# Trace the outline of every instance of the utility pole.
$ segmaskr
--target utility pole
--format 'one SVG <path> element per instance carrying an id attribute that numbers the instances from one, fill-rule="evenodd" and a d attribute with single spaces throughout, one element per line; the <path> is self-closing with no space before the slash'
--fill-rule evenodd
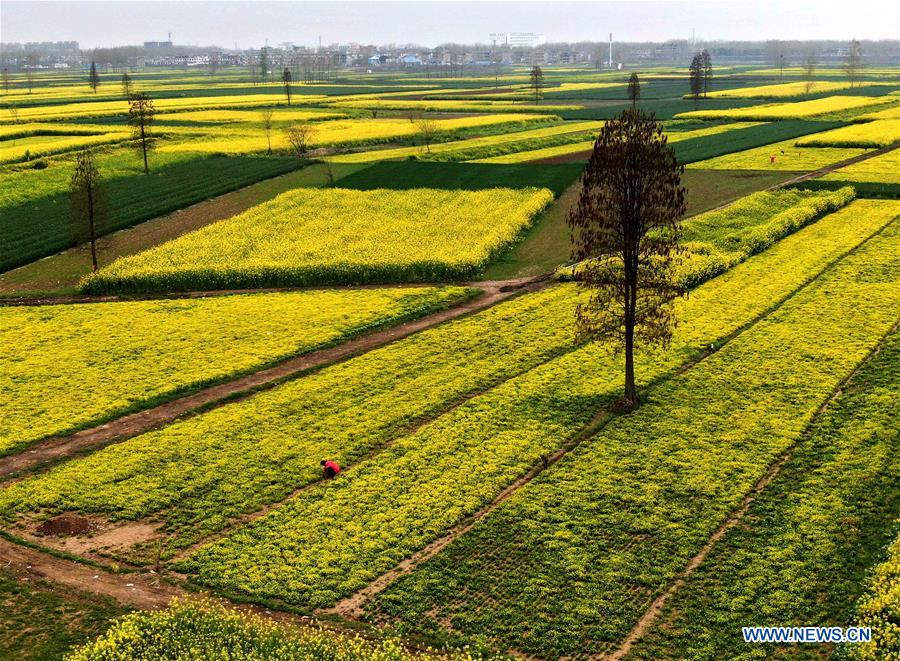
<path id="1" fill-rule="evenodd" d="M 609 68 L 612 69 L 613 67 L 612 51 L 613 41 L 613 37 L 612 33 L 609 33 Z"/>

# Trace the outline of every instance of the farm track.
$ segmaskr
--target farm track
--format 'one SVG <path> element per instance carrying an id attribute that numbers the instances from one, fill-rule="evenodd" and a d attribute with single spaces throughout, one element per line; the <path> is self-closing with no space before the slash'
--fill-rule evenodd
<path id="1" fill-rule="evenodd" d="M 337 622 L 321 621 L 313 617 L 236 602 L 203 591 L 189 590 L 165 576 L 150 571 L 120 573 L 59 557 L 39 549 L 19 544 L 0 537 L 0 564 L 13 570 L 18 574 L 50 581 L 84 593 L 110 597 L 124 605 L 147 610 L 155 610 L 167 607 L 173 598 L 206 598 L 243 612 L 256 614 L 276 622 L 298 626 L 309 626 L 326 629 L 339 634 L 352 635 L 377 641 L 378 637 L 360 629 L 351 629 Z M 404 642 L 405 647 L 411 651 L 428 651 L 423 648 Z"/>
<path id="2" fill-rule="evenodd" d="M 605 408 L 597 412 L 592 420 L 549 458 L 546 466 L 539 464 L 507 487 L 490 503 L 452 528 L 444 535 L 429 544 L 355 593 L 341 600 L 333 607 L 320 610 L 322 614 L 335 615 L 357 621 L 363 614 L 362 605 L 388 587 L 400 577 L 413 571 L 421 564 L 439 552 L 458 537 L 465 534 L 482 518 L 495 509 L 512 495 L 554 464 L 579 445 L 599 432 L 613 414 L 609 409 Z M 811 277 L 754 318 L 717 342 L 715 347 L 686 362 L 659 380 L 666 380 L 685 372 L 728 345 L 731 341 L 769 316 L 834 267 L 884 231 L 893 223 L 889 223 L 837 257 L 822 268 L 815 276 Z M 863 364 L 879 350 L 883 343 L 883 338 L 869 355 L 844 380 L 822 408 L 832 401 Z M 717 539 L 727 530 L 720 530 L 710 538 L 709 548 L 697 554 L 702 555 L 690 571 L 696 569 L 709 552 Z M 777 469 L 773 475 L 761 478 L 750 493 L 755 496 L 777 475 Z M 785 457 L 776 462 L 778 469 L 790 457 Z M 784 453 L 789 453 L 801 442 L 802 438 Z M 668 591 L 658 599 L 669 596 Z M 657 381 L 646 386 L 652 387 Z"/>
<path id="3" fill-rule="evenodd" d="M 290 358 L 274 366 L 206 388 L 163 404 L 118 418 L 103 424 L 65 436 L 52 437 L 36 443 L 17 453 L 0 458 L 0 482 L 19 474 L 99 448 L 107 444 L 127 439 L 169 423 L 182 417 L 247 396 L 261 389 L 272 387 L 283 381 L 379 348 L 413 334 L 488 308 L 522 293 L 536 291 L 549 285 L 549 279 L 545 277 L 538 278 L 470 283 L 484 291 L 482 295 L 453 307 L 395 326 L 357 337 L 337 345 Z"/>
<path id="4" fill-rule="evenodd" d="M 654 600 L 616 650 L 609 654 L 593 656 L 590 658 L 614 661 L 624 658 L 658 618 L 667 601 L 684 586 L 688 579 L 702 564 L 714 548 L 717 542 L 732 528 L 741 522 L 756 499 L 779 474 L 784 465 L 789 461 L 798 447 L 808 439 L 815 424 L 865 364 L 874 358 L 880 352 L 889 336 L 900 329 L 900 321 L 892 328 L 854 369 L 845 377 L 834 391 L 818 409 L 797 441 L 784 451 L 768 468 L 743 499 L 740 506 L 718 527 L 701 548 L 689 561 L 666 590 Z"/>

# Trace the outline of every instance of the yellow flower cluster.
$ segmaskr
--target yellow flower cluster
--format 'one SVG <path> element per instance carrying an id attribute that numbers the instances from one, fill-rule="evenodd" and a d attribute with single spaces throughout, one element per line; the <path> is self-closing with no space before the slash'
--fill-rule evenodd
<path id="1" fill-rule="evenodd" d="M 202 600 L 174 599 L 167 610 L 134 612 L 116 620 L 108 631 L 95 640 L 75 649 L 66 656 L 66 661 L 119 661 L 143 659 L 193 659 L 305 661 L 324 659 L 347 661 L 416 661 L 428 659 L 445 659 L 449 661 L 475 661 L 476 657 L 464 651 L 440 650 L 409 651 L 398 639 L 390 638 L 371 640 L 347 633 L 338 633 L 314 626 L 292 625 L 272 620 L 257 614 L 225 607 L 217 602 Z"/>
<path id="2" fill-rule="evenodd" d="M 868 592 L 861 600 L 857 607 L 858 618 L 857 625 L 872 628 L 873 639 L 871 642 L 852 646 L 850 657 L 862 661 L 873 661 L 877 659 L 888 659 L 900 657 L 900 624 L 897 619 L 900 612 L 900 535 L 889 546 L 887 560 L 875 568 Z"/>

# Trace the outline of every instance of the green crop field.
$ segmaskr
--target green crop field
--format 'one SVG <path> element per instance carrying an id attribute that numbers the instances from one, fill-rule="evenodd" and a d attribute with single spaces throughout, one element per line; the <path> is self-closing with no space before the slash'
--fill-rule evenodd
<path id="1" fill-rule="evenodd" d="M 4 2 L 0 102 L 0 617 L 0 658 L 75 661 L 206 659 L 389 661 L 528 659 L 900 659 L 900 418 L 900 76 L 886 11 L 855 7 L 854 40 L 807 40 L 808 25 L 849 23 L 830 7 L 716 7 L 693 39 L 679 0 L 641 27 L 651 35 L 667 24 L 678 39 L 632 44 L 601 2 L 553 6 L 556 23 L 532 20 L 538 5 L 458 6 L 359 4 L 275 3 L 251 14 L 243 4 L 185 3 L 174 22 L 163 5 L 114 1 L 103 8 Z M 747 626 L 870 628 L 869 643 L 747 643 L 741 633 Z M 464 19 L 493 28 L 547 30 L 547 34 L 482 34 L 483 45 L 451 43 L 446 27 Z M 104 22 L 121 16 L 152 29 L 133 38 Z M 592 42 L 565 42 L 577 25 L 604 29 Z M 153 103 L 143 142 L 135 99 Z M 747 39 L 721 39 L 722 16 Z M 790 24 L 791 38 L 759 31 L 767 25 Z M 108 47 L 162 37 L 170 28 L 178 41 Z M 379 43 L 384 23 L 397 29 L 397 43 Z M 212 25 L 224 45 L 207 45 Z M 517 20 L 486 20 L 500 10 Z M 636 15 L 623 4 L 616 21 Z"/>

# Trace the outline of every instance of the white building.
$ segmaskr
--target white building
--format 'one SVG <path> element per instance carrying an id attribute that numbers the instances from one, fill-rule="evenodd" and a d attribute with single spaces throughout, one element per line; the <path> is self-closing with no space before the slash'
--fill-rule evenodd
<path id="1" fill-rule="evenodd" d="M 532 48 L 546 44 L 546 36 L 542 34 L 517 32 L 506 32 L 504 33 L 492 33 L 490 36 L 493 46 L 506 46 L 514 48 Z"/>

